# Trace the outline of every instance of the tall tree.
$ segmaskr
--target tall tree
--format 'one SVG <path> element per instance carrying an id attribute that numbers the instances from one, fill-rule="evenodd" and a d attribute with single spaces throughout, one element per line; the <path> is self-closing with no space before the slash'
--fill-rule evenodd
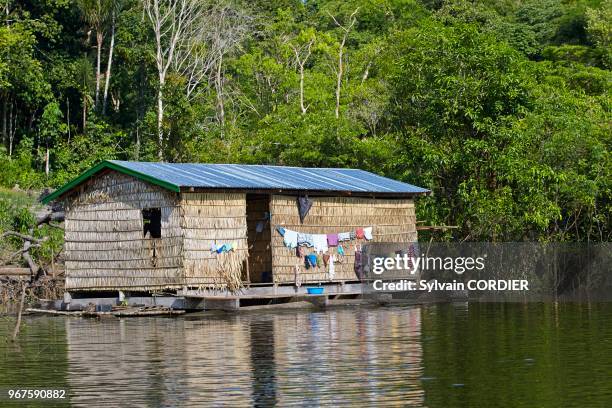
<path id="1" fill-rule="evenodd" d="M 312 54 L 312 50 L 316 40 L 316 34 L 313 28 L 301 32 L 298 36 L 287 40 L 287 44 L 293 53 L 295 65 L 297 66 L 299 77 L 299 91 L 300 109 L 303 116 L 307 111 L 308 107 L 304 103 L 304 70 L 305 66 Z"/>
<path id="2" fill-rule="evenodd" d="M 111 7 L 110 14 L 110 41 L 109 48 L 107 65 L 105 77 L 105 81 L 103 99 L 102 113 L 105 114 L 106 112 L 109 88 L 110 87 L 111 71 L 112 66 L 114 49 L 115 45 L 115 40 L 116 24 L 117 16 L 120 12 L 123 5 L 123 0 L 109 0 L 109 6 Z"/>
<path id="3" fill-rule="evenodd" d="M 359 12 L 359 7 L 357 7 L 348 18 L 348 22 L 343 26 L 330 12 L 329 15 L 340 29 L 342 34 L 340 43 L 338 49 L 338 64 L 336 70 L 336 95 L 335 118 L 339 118 L 340 99 L 341 93 L 342 79 L 344 72 L 344 51 L 346 42 L 349 35 L 357 20 L 355 15 Z"/>
<path id="4" fill-rule="evenodd" d="M 163 161 L 164 137 L 163 121 L 164 117 L 164 105 L 163 92 L 169 70 L 175 62 L 176 53 L 179 48 L 186 47 L 196 31 L 197 25 L 201 20 L 204 13 L 204 8 L 201 0 L 144 0 L 145 11 L 154 32 L 156 52 L 155 62 L 158 73 L 157 114 L 158 159 Z"/>
<path id="5" fill-rule="evenodd" d="M 96 38 L 96 78 L 95 91 L 94 108 L 98 108 L 99 104 L 100 87 L 101 79 L 101 63 L 105 24 L 107 20 L 110 9 L 108 0 L 78 0 L 79 6 L 85 20 L 95 32 Z"/>
<path id="6" fill-rule="evenodd" d="M 214 65 L 212 79 L 216 94 L 217 102 L 217 118 L 221 131 L 222 136 L 224 134 L 225 118 L 225 85 L 224 66 L 225 58 L 237 49 L 241 43 L 249 33 L 251 17 L 238 8 L 228 3 L 222 1 L 212 8 L 211 12 L 212 18 L 212 24 L 211 29 L 207 31 L 208 35 L 208 42 L 214 57 Z"/>

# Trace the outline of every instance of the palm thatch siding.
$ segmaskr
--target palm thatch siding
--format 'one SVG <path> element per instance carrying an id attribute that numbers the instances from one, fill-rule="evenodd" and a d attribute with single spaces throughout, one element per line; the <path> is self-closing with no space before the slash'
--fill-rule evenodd
<path id="1" fill-rule="evenodd" d="M 116 289 L 147 290 L 182 287 L 183 278 L 182 267 L 183 243 L 180 211 L 177 194 L 168 191 L 114 171 L 110 171 L 93 179 L 82 187 L 79 193 L 66 199 L 65 237 L 66 267 L 66 289 L 95 290 L 112 290 Z M 148 208 L 161 208 L 161 238 L 144 237 L 142 211 Z"/>
<path id="2" fill-rule="evenodd" d="M 261 283 L 265 272 L 271 273 L 272 269 L 272 258 L 270 245 L 271 235 L 271 231 L 269 221 L 265 216 L 269 211 L 269 195 L 247 195 L 246 206 L 247 216 L 249 255 L 249 282 Z M 257 227 L 261 222 L 262 232 L 257 232 Z"/>
<path id="3" fill-rule="evenodd" d="M 245 269 L 248 256 L 247 237 L 246 208 L 245 193 L 182 193 L 180 204 L 183 215 L 181 223 L 184 236 L 184 265 L 185 285 L 192 287 L 213 287 L 218 288 L 225 287 L 231 290 L 237 289 L 242 286 L 242 276 Z M 228 243 L 236 243 L 238 247 L 229 253 L 217 254 L 211 251 L 211 245 L 219 246 Z"/>
<path id="4" fill-rule="evenodd" d="M 358 228 L 373 226 L 373 242 L 413 242 L 417 241 L 415 210 L 413 201 L 409 199 L 380 199 L 349 197 L 310 197 L 315 202 L 301 225 L 295 196 L 272 195 L 270 206 L 272 226 L 279 226 L 304 233 L 323 234 L 353 231 Z M 273 231 L 271 243 L 274 283 L 289 283 L 295 281 L 295 265 L 299 266 L 301 282 L 325 282 L 330 280 L 326 267 L 305 269 L 303 263 L 295 254 L 295 250 L 291 250 L 283 244 L 283 239 L 277 231 Z M 365 244 L 366 240 L 355 240 L 342 243 L 346 253 L 343 263 L 335 263 L 335 281 L 348 281 L 357 279 L 354 269 L 355 244 Z"/>

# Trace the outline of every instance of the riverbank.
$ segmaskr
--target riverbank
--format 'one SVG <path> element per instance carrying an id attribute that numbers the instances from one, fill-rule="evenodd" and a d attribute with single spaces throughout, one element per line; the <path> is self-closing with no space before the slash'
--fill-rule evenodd
<path id="1" fill-rule="evenodd" d="M 0 278 L 0 316 L 16 314 L 18 311 L 23 285 L 26 285 L 26 289 L 24 307 L 33 307 L 48 299 L 57 299 L 62 297 L 64 290 L 64 281 L 61 279 L 44 276 L 32 282 L 22 280 L 3 277 Z"/>

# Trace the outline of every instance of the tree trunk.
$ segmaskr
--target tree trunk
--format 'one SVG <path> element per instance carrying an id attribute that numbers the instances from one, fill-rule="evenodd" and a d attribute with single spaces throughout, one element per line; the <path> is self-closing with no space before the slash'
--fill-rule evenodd
<path id="1" fill-rule="evenodd" d="M 86 133 L 86 131 L 87 125 L 86 127 L 87 119 L 87 95 L 83 93 L 82 100 L 82 127 L 83 133 Z"/>
<path id="2" fill-rule="evenodd" d="M 70 143 L 71 138 L 70 119 L 70 105 L 69 98 L 66 98 L 67 112 L 67 122 L 68 140 L 68 146 Z"/>
<path id="3" fill-rule="evenodd" d="M 48 179 L 49 174 L 50 164 L 50 162 L 49 164 L 50 158 L 49 150 L 48 145 L 46 149 L 45 160 L 45 173 Z"/>
<path id="4" fill-rule="evenodd" d="M 304 64 L 300 65 L 300 107 L 303 115 L 305 114 L 307 110 L 304 105 L 304 69 L 303 65 Z"/>
<path id="5" fill-rule="evenodd" d="M 340 46 L 339 52 L 338 67 L 337 77 L 336 96 L 336 101 L 335 116 L 337 120 L 339 117 L 340 95 L 341 93 L 341 86 L 343 71 L 343 50 L 346 39 L 346 35 L 345 35 Z"/>
<path id="6" fill-rule="evenodd" d="M 341 28 L 344 33 L 339 47 L 338 58 L 337 82 L 336 87 L 336 101 L 335 114 L 337 120 L 339 118 L 339 114 L 340 100 L 342 79 L 344 67 L 343 66 L 343 61 L 344 47 L 346 43 L 347 38 L 352 28 L 357 21 L 355 16 L 361 7 L 357 7 L 350 16 L 349 19 L 350 24 L 346 26 L 341 25 L 335 17 L 329 13 L 328 13 L 338 27 Z"/>
<path id="7" fill-rule="evenodd" d="M 10 105 L 9 116 L 9 125 L 8 129 L 9 143 L 9 157 L 12 157 L 12 155 L 14 144 L 14 138 L 15 132 L 13 128 L 13 111 L 14 105 L 12 101 L 11 101 Z"/>
<path id="8" fill-rule="evenodd" d="M 157 105 L 157 119 L 158 141 L 158 157 L 159 161 L 163 161 L 163 144 L 164 140 L 163 127 L 163 118 L 164 112 L 162 88 L 163 82 L 160 78 L 160 89 L 158 90 Z"/>
<path id="9" fill-rule="evenodd" d="M 103 104 L 102 113 L 105 114 L 106 112 L 107 103 L 109 87 L 111 75 L 111 70 L 113 55 L 115 36 L 115 13 L 113 10 L 112 15 L 111 32 L 110 45 L 107 66 L 105 78 L 105 83 L 103 99 Z"/>
<path id="10" fill-rule="evenodd" d="M 139 133 L 140 126 L 141 125 L 137 124 L 135 134 L 136 134 L 135 149 L 135 154 L 134 158 L 137 162 L 139 160 L 140 146 L 140 131 Z"/>
<path id="11" fill-rule="evenodd" d="M 221 130 L 221 134 L 223 137 L 224 130 L 225 116 L 224 107 L 223 92 L 222 73 L 222 69 L 223 55 L 219 59 L 217 68 L 216 73 L 216 77 L 215 84 L 216 82 L 217 100 L 217 111 L 218 119 Z"/>
<path id="12" fill-rule="evenodd" d="M 94 108 L 97 109 L 99 105 L 100 84 L 101 80 L 101 53 L 103 37 L 100 27 L 96 30 L 97 46 L 97 50 L 96 73 L 96 82 L 95 97 L 95 101 Z"/>
<path id="13" fill-rule="evenodd" d="M 8 141 L 7 126 L 7 119 L 8 101 L 8 97 L 4 97 L 6 98 L 3 98 L 3 106 L 2 127 L 2 142 L 5 147 Z"/>

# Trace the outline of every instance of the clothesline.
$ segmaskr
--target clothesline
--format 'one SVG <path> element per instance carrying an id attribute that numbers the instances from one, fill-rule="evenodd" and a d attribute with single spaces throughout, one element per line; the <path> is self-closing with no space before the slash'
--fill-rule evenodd
<path id="1" fill-rule="evenodd" d="M 283 238 L 284 245 L 292 249 L 296 248 L 300 246 L 313 247 L 315 251 L 319 253 L 327 251 L 331 247 L 337 247 L 341 248 L 341 242 L 350 241 L 357 239 L 364 239 L 369 240 L 373 239 L 373 227 L 358 228 L 354 231 L 326 234 L 320 234 L 304 233 L 288 229 L 277 225 L 275 228 Z"/>

